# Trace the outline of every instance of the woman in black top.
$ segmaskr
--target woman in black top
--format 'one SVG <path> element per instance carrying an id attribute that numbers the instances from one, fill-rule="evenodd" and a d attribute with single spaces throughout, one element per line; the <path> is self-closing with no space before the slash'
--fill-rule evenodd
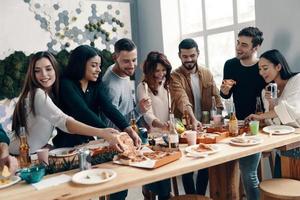
<path id="1" fill-rule="evenodd" d="M 100 115 L 106 115 L 119 129 L 128 133 L 134 141 L 136 146 L 140 146 L 140 140 L 136 132 L 134 132 L 123 116 L 107 99 L 103 89 L 99 80 L 100 68 L 102 59 L 95 49 L 87 45 L 82 45 L 72 50 L 66 70 L 60 84 L 59 106 L 65 113 L 79 121 L 92 126 L 100 128 L 106 127 L 105 122 L 101 119 Z M 94 139 L 93 137 L 78 135 L 70 135 L 58 129 L 58 133 L 53 140 L 54 147 L 72 147 L 89 141 Z"/>

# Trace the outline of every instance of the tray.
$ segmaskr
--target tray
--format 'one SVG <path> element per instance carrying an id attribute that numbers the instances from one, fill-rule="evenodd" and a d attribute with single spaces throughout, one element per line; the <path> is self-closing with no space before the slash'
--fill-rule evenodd
<path id="1" fill-rule="evenodd" d="M 219 142 L 221 140 L 227 138 L 225 137 L 229 137 L 229 133 L 227 130 L 226 132 L 222 132 L 208 133 L 203 134 L 198 136 L 197 139 L 196 143 L 198 144 L 200 143 L 211 144 Z M 183 136 L 181 136 L 179 140 L 179 142 L 183 144 L 187 143 L 187 139 Z"/>
<path id="2" fill-rule="evenodd" d="M 158 168 L 172 162 L 177 160 L 181 158 L 182 154 L 181 151 L 177 151 L 167 150 L 169 148 L 164 148 L 163 150 L 163 146 L 160 150 L 160 147 L 153 147 L 154 149 L 152 150 L 151 148 L 147 147 L 143 147 L 142 152 L 149 152 L 162 151 L 170 153 L 170 154 L 156 160 L 150 159 L 151 158 L 146 158 L 146 160 L 139 162 L 123 162 L 119 160 L 117 154 L 115 157 L 113 163 L 122 165 L 126 165 L 134 167 L 142 168 L 153 169 Z"/>

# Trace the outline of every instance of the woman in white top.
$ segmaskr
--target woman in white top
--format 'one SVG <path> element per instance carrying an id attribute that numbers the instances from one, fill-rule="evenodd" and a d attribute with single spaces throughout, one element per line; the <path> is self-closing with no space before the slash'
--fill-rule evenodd
<path id="1" fill-rule="evenodd" d="M 152 106 L 143 116 L 146 122 L 150 128 L 156 128 L 167 129 L 168 127 L 169 114 L 168 105 L 168 97 L 167 88 L 169 84 L 170 79 L 170 75 L 172 67 L 165 55 L 159 52 L 152 51 L 148 54 L 147 58 L 144 62 L 143 68 L 144 76 L 144 80 L 138 85 L 137 90 L 137 95 L 138 101 L 144 98 L 151 97 Z"/>
<path id="2" fill-rule="evenodd" d="M 267 99 L 269 106 L 265 109 L 269 111 L 259 115 L 252 114 L 247 117 L 246 120 L 261 120 L 277 118 L 279 119 L 281 124 L 290 125 L 296 127 L 300 127 L 300 86 L 300 74 L 292 72 L 286 60 L 282 54 L 278 50 L 275 49 L 264 52 L 260 57 L 259 64 L 259 72 L 266 82 L 267 83 L 275 82 L 278 87 L 278 98 L 275 103 L 272 99 L 269 91 L 265 90 L 265 98 Z"/>
<path id="3" fill-rule="evenodd" d="M 143 65 L 144 79 L 137 87 L 137 95 L 138 101 L 144 98 L 151 98 L 151 107 L 143 116 L 146 122 L 150 128 L 168 129 L 169 112 L 168 107 L 168 97 L 167 88 L 169 84 L 171 70 L 172 68 L 170 63 L 164 54 L 159 52 L 151 51 L 148 55 Z M 171 186 L 170 179 L 166 179 L 161 181 L 160 181 L 143 186 L 143 193 L 146 199 L 150 198 L 147 189 L 158 195 L 158 199 L 170 199 L 170 194 Z"/>
<path id="4" fill-rule="evenodd" d="M 57 127 L 71 134 L 76 133 L 83 135 L 94 136 L 98 136 L 103 138 L 113 145 L 117 150 L 122 151 L 123 148 L 119 138 L 118 131 L 114 129 L 110 128 L 101 129 L 92 127 L 84 124 L 63 113 L 56 105 L 59 100 L 58 94 L 59 86 L 59 79 L 58 64 L 53 55 L 48 52 L 38 52 L 31 58 L 25 79 L 25 82 L 14 112 L 12 129 L 15 133 L 15 137 L 11 139 L 9 147 L 10 153 L 17 155 L 19 154 L 19 133 L 20 127 L 25 127 L 27 134 L 28 143 L 30 148 L 30 153 L 34 153 L 37 150 L 46 146 L 50 138 L 55 127 Z"/>

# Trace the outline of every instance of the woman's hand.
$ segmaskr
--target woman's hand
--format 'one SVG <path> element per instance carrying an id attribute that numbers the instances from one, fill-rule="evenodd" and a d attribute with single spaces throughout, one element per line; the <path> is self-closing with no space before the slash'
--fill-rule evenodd
<path id="1" fill-rule="evenodd" d="M 128 133 L 128 134 L 132 139 L 134 141 L 134 145 L 138 148 L 140 148 L 141 144 L 141 140 L 138 134 L 138 133 L 135 132 L 131 127 L 130 125 L 129 127 L 128 127 L 125 129 L 123 130 Z"/>
<path id="2" fill-rule="evenodd" d="M 150 109 L 152 105 L 151 103 L 151 99 L 148 97 L 149 98 L 144 98 L 139 101 L 138 105 L 141 112 L 141 113 L 145 113 Z"/>
<path id="3" fill-rule="evenodd" d="M 12 156 L 9 156 L 8 159 L 8 163 L 9 171 L 12 172 L 10 173 L 14 175 L 19 167 L 18 161 L 16 157 Z"/>
<path id="4" fill-rule="evenodd" d="M 266 88 L 265 91 L 265 98 L 268 102 L 269 104 L 269 108 L 270 112 L 272 109 L 273 111 L 276 104 L 277 103 L 273 100 L 275 99 L 272 99 L 271 95 L 271 91 L 268 91 Z"/>
<path id="5" fill-rule="evenodd" d="M 251 121 L 255 120 L 259 121 L 264 119 L 264 118 L 262 114 L 258 115 L 256 114 L 253 114 L 249 115 L 249 116 L 245 118 L 245 123 L 247 124 Z"/>
<path id="6" fill-rule="evenodd" d="M 120 138 L 120 132 L 118 130 L 111 128 L 104 128 L 106 129 L 102 129 L 103 133 L 103 135 L 102 137 L 114 147 L 117 151 L 122 152 L 124 151 L 124 147 L 122 142 Z"/>

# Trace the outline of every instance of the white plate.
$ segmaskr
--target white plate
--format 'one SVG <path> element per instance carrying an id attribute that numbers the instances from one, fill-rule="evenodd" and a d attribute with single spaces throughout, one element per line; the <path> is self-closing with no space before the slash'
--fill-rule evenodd
<path id="1" fill-rule="evenodd" d="M 295 132 L 295 128 L 291 127 L 292 126 L 278 125 L 272 125 L 270 126 L 264 127 L 263 130 L 264 132 L 269 133 L 274 135 L 278 135 L 289 134 Z"/>
<path id="2" fill-rule="evenodd" d="M 56 148 L 58 149 L 54 149 L 49 152 L 50 157 L 51 156 L 58 157 L 65 157 L 72 156 L 77 154 L 77 151 L 76 150 L 71 153 L 68 152 L 72 150 L 75 148 Z"/>
<path id="3" fill-rule="evenodd" d="M 117 174 L 116 173 L 114 170 L 108 169 L 91 169 L 89 170 L 85 170 L 77 173 L 73 175 L 72 180 L 74 182 L 80 184 L 96 184 L 106 182 L 111 180 L 115 178 Z M 104 174 L 102 173 L 106 173 L 110 176 L 107 178 L 103 178 Z"/>
<path id="4" fill-rule="evenodd" d="M 230 144 L 236 146 L 251 146 L 255 145 L 260 144 L 263 142 L 263 139 L 256 136 L 246 136 L 242 138 L 246 142 L 240 142 L 239 138 L 233 138 L 230 140 Z"/>
<path id="5" fill-rule="evenodd" d="M 10 178 L 10 182 L 5 184 L 0 183 L 0 189 L 8 187 L 20 181 L 22 179 L 18 176 L 11 176 Z"/>
<path id="6" fill-rule="evenodd" d="M 185 148 L 185 151 L 193 155 L 195 155 L 196 158 L 198 154 L 199 155 L 208 155 L 216 153 L 219 151 L 220 151 L 220 146 L 219 146 L 216 144 L 208 144 L 210 145 L 212 149 L 211 151 L 199 152 L 194 149 L 197 148 L 199 145 L 198 144 L 196 145 L 189 146 Z"/>

